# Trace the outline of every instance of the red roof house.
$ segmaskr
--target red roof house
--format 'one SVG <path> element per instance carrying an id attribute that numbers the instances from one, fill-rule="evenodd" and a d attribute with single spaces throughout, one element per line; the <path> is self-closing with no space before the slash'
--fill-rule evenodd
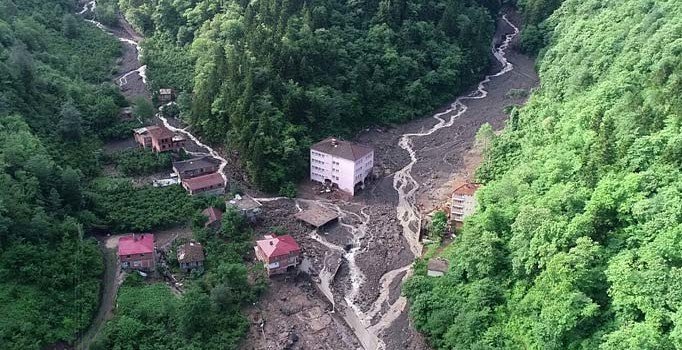
<path id="1" fill-rule="evenodd" d="M 181 136 L 177 136 L 165 126 L 153 125 L 133 130 L 136 142 L 144 148 L 150 148 L 155 152 L 162 152 L 180 149 L 184 146 L 186 139 Z"/>
<path id="2" fill-rule="evenodd" d="M 153 270 L 155 266 L 154 241 L 154 234 L 145 233 L 143 234 L 134 234 L 120 237 L 118 243 L 118 251 L 117 253 L 120 266 L 125 269 L 149 270 Z"/>
<path id="3" fill-rule="evenodd" d="M 219 228 L 221 225 L 222 215 L 223 215 L 222 211 L 214 207 L 210 207 L 202 211 L 202 214 L 208 218 L 207 222 L 205 223 L 204 227 L 209 227 L 215 229 Z"/>
<path id="4" fill-rule="evenodd" d="M 183 187 L 188 191 L 190 195 L 202 194 L 215 195 L 223 194 L 225 190 L 225 181 L 221 175 L 218 172 L 196 177 L 183 179 L 182 182 Z"/>
<path id="5" fill-rule="evenodd" d="M 296 266 L 300 261 L 301 249 L 295 240 L 290 235 L 276 236 L 272 235 L 270 236 L 265 236 L 265 239 L 256 241 L 257 244 L 254 248 L 257 258 L 264 263 L 269 276 L 275 274 L 283 273 Z"/>

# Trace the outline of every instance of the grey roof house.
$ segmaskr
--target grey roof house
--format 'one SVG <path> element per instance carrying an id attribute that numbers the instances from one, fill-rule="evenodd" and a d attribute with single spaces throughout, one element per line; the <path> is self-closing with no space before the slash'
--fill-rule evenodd
<path id="1" fill-rule="evenodd" d="M 204 258 L 205 260 L 202 244 L 192 241 L 188 242 L 188 243 L 178 246 L 177 251 L 177 258 L 181 269 L 186 272 L 203 266 Z"/>
<path id="2" fill-rule="evenodd" d="M 212 173 L 218 171 L 220 165 L 219 161 L 209 156 L 204 156 L 202 157 L 194 158 L 183 161 L 173 162 L 173 169 L 179 178 L 183 179 L 195 177 L 206 174 Z"/>

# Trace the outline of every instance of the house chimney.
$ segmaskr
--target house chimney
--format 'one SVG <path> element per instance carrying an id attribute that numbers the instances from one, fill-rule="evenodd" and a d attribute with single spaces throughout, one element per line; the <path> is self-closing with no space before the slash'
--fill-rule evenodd
<path id="1" fill-rule="evenodd" d="M 338 140 L 336 138 L 332 138 L 331 141 L 332 146 L 337 147 L 338 145 Z"/>
<path id="2" fill-rule="evenodd" d="M 274 245 L 273 241 L 271 241 L 273 240 L 269 241 L 270 245 Z"/>

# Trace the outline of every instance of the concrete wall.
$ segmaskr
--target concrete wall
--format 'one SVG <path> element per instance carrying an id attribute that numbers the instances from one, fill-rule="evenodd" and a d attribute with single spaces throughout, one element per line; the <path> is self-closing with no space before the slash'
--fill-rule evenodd
<path id="1" fill-rule="evenodd" d="M 374 155 L 373 150 L 372 152 L 360 159 L 355 162 L 354 185 L 365 181 L 366 178 L 371 174 L 373 166 L 373 161 Z"/>
<path id="2" fill-rule="evenodd" d="M 180 263 L 180 268 L 186 271 L 192 269 L 197 268 L 203 266 L 203 262 L 200 261 L 198 262 Z"/>
<path id="3" fill-rule="evenodd" d="M 468 195 L 461 195 L 453 194 L 451 204 L 451 220 L 457 222 L 461 222 L 468 216 L 474 213 L 476 206 L 476 201 L 474 196 Z"/>
<path id="4" fill-rule="evenodd" d="M 300 253 L 298 254 L 292 253 L 285 256 L 276 257 L 271 260 L 267 258 L 263 251 L 257 246 L 255 246 L 254 249 L 257 259 L 261 261 L 264 264 L 269 276 L 272 275 L 286 272 L 289 267 L 298 265 L 300 261 Z"/>
<path id="5" fill-rule="evenodd" d="M 354 185 L 355 163 L 352 161 L 336 157 L 333 157 L 333 161 L 337 162 L 332 164 L 336 171 L 334 181 L 338 186 L 342 190 L 351 194 L 354 194 Z"/>
<path id="6" fill-rule="evenodd" d="M 432 270 L 428 270 L 427 272 L 427 276 L 434 277 L 439 277 L 444 276 L 444 272 L 440 271 Z"/>
<path id="7" fill-rule="evenodd" d="M 152 147 L 152 140 L 151 136 L 135 133 L 134 136 L 135 141 L 142 147 L 145 148 Z"/>
<path id="8" fill-rule="evenodd" d="M 311 165 L 310 168 L 310 176 L 311 180 L 318 182 L 324 183 L 325 179 L 332 180 L 332 156 L 327 154 L 315 151 L 311 149 L 310 152 Z"/>
<path id="9" fill-rule="evenodd" d="M 153 253 L 147 253 L 145 254 L 135 254 L 119 256 L 119 262 L 121 267 L 133 269 L 144 270 L 148 271 L 150 270 L 154 270 L 155 264 L 155 257 Z"/>
<path id="10" fill-rule="evenodd" d="M 312 150 L 310 150 L 310 157 L 311 161 L 310 172 L 310 177 L 312 181 L 323 183 L 328 180 L 337 185 L 340 189 L 353 195 L 354 191 L 355 185 L 361 182 L 364 182 L 367 176 L 371 174 L 373 166 L 373 152 L 354 162 L 353 161 Z"/>
<path id="11" fill-rule="evenodd" d="M 208 196 L 221 195 L 225 193 L 225 187 L 224 185 L 214 186 L 207 188 L 198 189 L 194 191 L 191 191 L 185 183 L 183 181 L 183 187 L 188 191 L 190 195 L 203 195 Z"/>

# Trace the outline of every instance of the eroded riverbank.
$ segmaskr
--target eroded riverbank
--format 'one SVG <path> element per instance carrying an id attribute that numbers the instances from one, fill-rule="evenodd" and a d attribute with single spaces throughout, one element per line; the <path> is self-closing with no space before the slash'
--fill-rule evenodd
<path id="1" fill-rule="evenodd" d="M 318 284 L 324 295 L 333 294 L 332 302 L 336 311 L 341 314 L 365 349 L 422 349 L 427 347 L 423 338 L 410 324 L 406 300 L 400 296 L 400 289 L 406 278 L 410 276 L 410 265 L 421 249 L 417 240 L 421 215 L 444 203 L 451 192 L 451 184 L 463 178 L 471 178 L 477 163 L 476 159 L 463 161 L 473 146 L 476 133 L 482 124 L 489 123 L 498 131 L 506 120 L 505 107 L 525 103 L 525 98 L 514 97 L 509 91 L 515 89 L 529 91 L 539 83 L 532 60 L 517 51 L 518 35 L 516 13 L 510 12 L 507 17 L 499 19 L 493 53 L 497 63 L 491 66 L 489 76 L 467 94 L 441 110 L 437 114 L 386 130 L 370 130 L 357 136 L 360 142 L 374 146 L 377 166 L 386 174 L 350 202 L 332 198 L 326 199 L 313 194 L 308 194 L 309 204 L 335 207 L 343 212 L 340 228 L 319 232 L 291 229 L 318 271 Z M 329 276 L 330 257 L 336 254 L 341 261 L 341 267 L 335 276 Z M 259 348 L 270 344 L 250 336 L 248 348 Z M 351 245 L 353 250 L 337 254 L 345 245 Z M 269 225 L 276 225 L 283 221 L 274 219 Z M 305 325 L 299 325 L 299 331 L 305 331 Z M 277 310 L 268 310 L 272 314 L 277 314 Z"/>
<path id="2" fill-rule="evenodd" d="M 306 282 L 273 282 L 274 287 L 290 290 L 290 294 L 303 293 L 308 297 L 300 301 L 301 309 L 290 310 L 294 300 L 281 300 L 279 293 L 270 293 L 252 310 L 268 320 L 261 329 L 253 326 L 243 346 L 248 349 L 273 347 L 273 336 L 285 330 L 290 334 L 305 334 L 303 348 L 319 348 L 331 343 L 335 348 L 396 349 L 421 349 L 426 347 L 424 340 L 411 326 L 407 314 L 407 302 L 400 294 L 400 286 L 410 274 L 410 264 L 422 252 L 418 237 L 421 215 L 429 209 L 443 203 L 452 181 L 472 172 L 462 166 L 464 156 L 473 144 L 476 132 L 486 121 L 499 130 L 507 119 L 503 109 L 508 105 L 524 103 L 523 99 L 508 97 L 510 89 L 529 90 L 538 84 L 532 60 L 515 50 L 517 35 L 515 13 L 509 13 L 508 18 L 499 19 L 493 54 L 498 61 L 491 69 L 490 76 L 475 88 L 472 93 L 459 98 L 435 115 L 384 131 L 371 130 L 358 136 L 358 141 L 375 146 L 376 164 L 385 170 L 385 175 L 350 202 L 313 196 L 294 200 L 276 199 L 265 200 L 268 219 L 257 229 L 261 234 L 275 227 L 283 227 L 299 241 L 312 265 L 313 279 L 323 293 L 312 293 Z M 126 97 L 149 96 L 146 86 L 145 70 L 140 64 L 139 37 L 122 24 L 120 29 L 111 29 L 98 25 L 127 44 L 117 81 Z M 320 205 L 341 214 L 340 225 L 324 232 L 310 231 L 290 220 L 291 216 L 303 206 Z M 229 157 L 202 143 L 189 129 L 169 123 L 161 117 L 163 123 L 194 141 L 194 146 L 221 160 L 221 168 L 230 173 L 240 170 L 237 163 L 226 161 Z M 309 315 L 313 312 L 318 320 L 320 309 L 332 320 L 319 329 L 310 327 Z M 333 307 L 321 308 L 328 298 Z"/>

